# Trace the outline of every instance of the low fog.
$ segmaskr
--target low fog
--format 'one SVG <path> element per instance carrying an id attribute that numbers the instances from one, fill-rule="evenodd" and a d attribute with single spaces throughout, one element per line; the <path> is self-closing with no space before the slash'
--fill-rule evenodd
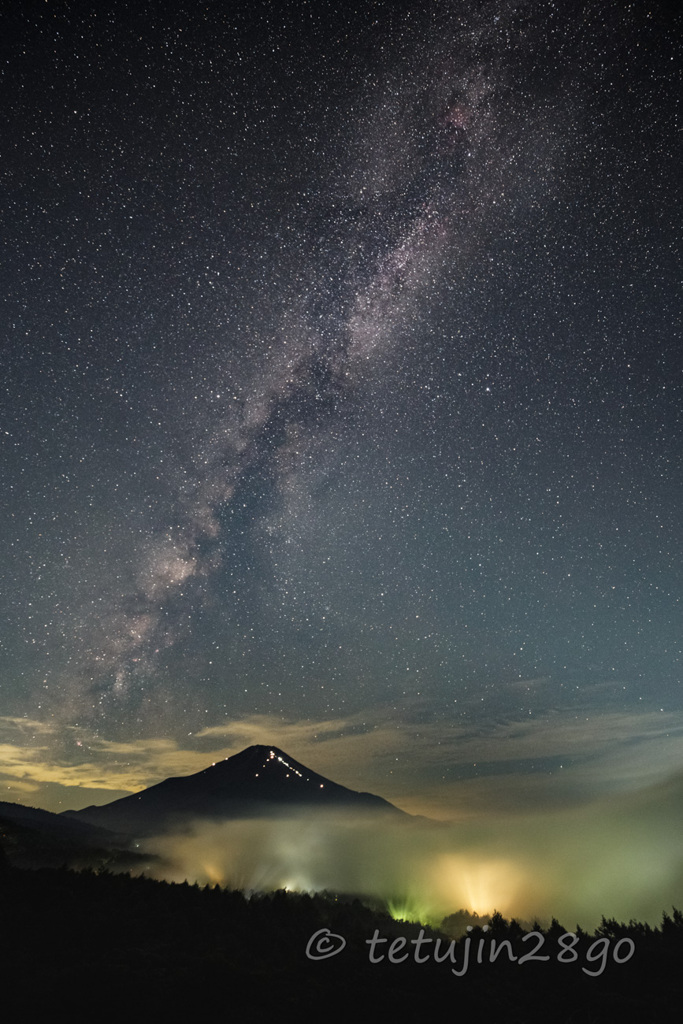
<path id="1" fill-rule="evenodd" d="M 188 831 L 145 841 L 145 849 L 162 858 L 146 872 L 169 880 L 216 884 L 249 892 L 279 889 L 352 893 L 382 899 L 395 917 L 433 923 L 462 908 L 483 915 L 495 910 L 526 922 L 548 923 L 554 915 L 568 928 L 598 926 L 601 916 L 659 922 L 663 911 L 683 904 L 683 853 L 680 846 L 680 810 L 683 799 L 683 776 L 644 791 L 564 811 L 458 824 L 434 822 L 421 818 L 356 818 L 340 813 L 302 812 L 292 816 L 221 822 L 197 821 Z"/>

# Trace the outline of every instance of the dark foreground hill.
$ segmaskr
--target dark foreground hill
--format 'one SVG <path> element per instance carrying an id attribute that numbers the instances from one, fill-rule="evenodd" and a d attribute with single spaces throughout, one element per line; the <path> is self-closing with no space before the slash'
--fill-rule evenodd
<path id="1" fill-rule="evenodd" d="M 683 917 L 665 918 L 661 929 L 605 922 L 595 936 L 579 935 L 575 945 L 558 924 L 526 941 L 515 924 L 494 918 L 487 934 L 478 927 L 455 945 L 449 958 L 450 936 L 397 921 L 350 898 L 277 892 L 247 899 L 240 893 L 108 874 L 59 870 L 23 871 L 7 867 L 0 857 L 0 947 L 2 1008 L 7 1016 L 18 1012 L 22 1020 L 53 1012 L 56 1006 L 77 1006 L 102 1019 L 173 1019 L 214 1015 L 218 1006 L 230 1019 L 268 1015 L 268 1019 L 339 1022 L 357 1019 L 415 1022 L 453 1018 L 475 1024 L 506 1021 L 515 1024 L 675 1020 L 681 997 L 680 964 L 683 953 Z M 346 942 L 337 955 L 322 959 L 310 958 L 339 943 L 338 935 Z M 492 942 L 500 942 L 504 953 L 491 962 Z M 434 957 L 437 938 L 442 962 Z M 467 970 L 465 943 L 471 946 Z M 508 958 L 506 941 L 517 960 Z"/>
<path id="2" fill-rule="evenodd" d="M 77 868 L 100 867 L 124 871 L 138 869 L 153 858 L 137 852 L 129 837 L 115 834 L 104 828 L 40 809 L 0 801 L 0 841 L 9 860 L 14 866 L 28 868 L 69 866 Z"/>
<path id="3" fill-rule="evenodd" d="M 79 811 L 64 811 L 65 816 L 113 831 L 137 836 L 150 835 L 178 828 L 198 818 L 231 819 L 287 813 L 304 807 L 324 810 L 345 811 L 360 815 L 390 815 L 396 818 L 409 817 L 384 799 L 369 793 L 353 791 L 320 775 L 298 762 L 275 746 L 254 745 L 194 775 L 168 779 L 143 791 L 99 807 L 91 806 Z"/>

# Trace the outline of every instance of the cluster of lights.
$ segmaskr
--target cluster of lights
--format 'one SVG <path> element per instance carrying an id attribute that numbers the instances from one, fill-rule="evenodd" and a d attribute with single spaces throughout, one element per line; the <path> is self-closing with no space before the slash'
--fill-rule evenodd
<path id="1" fill-rule="evenodd" d="M 270 750 L 269 755 L 269 760 L 271 761 L 276 759 L 287 769 L 292 772 L 300 778 L 303 778 L 302 773 L 296 769 L 282 758 L 281 756 L 275 754 L 276 751 Z M 255 773 L 255 777 L 259 778 L 259 773 Z M 324 788 L 324 784 L 320 784 L 320 788 Z M 310 779 L 306 778 L 306 781 L 310 783 Z M 289 773 L 285 776 L 289 779 Z M 262 765 L 265 769 L 266 764 Z"/>
<path id="2" fill-rule="evenodd" d="M 277 760 L 281 763 L 288 769 L 294 773 L 301 778 L 303 778 L 302 773 L 295 769 L 285 761 L 282 757 L 278 755 Z M 275 752 L 271 750 L 270 753 L 270 761 L 276 758 Z"/>

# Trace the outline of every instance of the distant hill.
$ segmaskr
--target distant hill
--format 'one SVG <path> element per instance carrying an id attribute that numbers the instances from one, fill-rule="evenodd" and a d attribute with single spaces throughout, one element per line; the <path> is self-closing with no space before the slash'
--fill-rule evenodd
<path id="1" fill-rule="evenodd" d="M 378 814 L 409 818 L 403 812 L 382 798 L 369 793 L 353 791 L 318 774 L 295 760 L 275 746 L 254 745 L 193 775 L 168 779 L 139 793 L 122 798 L 105 805 L 64 812 L 65 817 L 135 836 L 149 835 L 178 828 L 197 818 L 233 819 L 287 813 L 304 807 L 325 810 L 343 810 L 362 815 Z"/>
<path id="2" fill-rule="evenodd" d="M 0 801 L 0 843 L 11 863 L 19 867 L 30 868 L 67 865 L 75 867 L 105 867 L 122 870 L 138 867 L 143 858 L 131 845 L 130 836 L 115 834 L 105 828 L 58 814 L 17 804 Z"/>

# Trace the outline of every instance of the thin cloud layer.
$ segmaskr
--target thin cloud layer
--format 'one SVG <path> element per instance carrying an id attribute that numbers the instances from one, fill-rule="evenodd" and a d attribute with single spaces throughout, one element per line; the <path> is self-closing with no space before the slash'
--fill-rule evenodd
<path id="1" fill-rule="evenodd" d="M 37 804 L 55 809 L 107 802 L 115 796 L 137 791 L 171 776 L 191 774 L 254 743 L 274 743 L 303 763 L 349 788 L 376 792 L 412 813 L 457 820 L 504 812 L 507 806 L 527 810 L 584 803 L 609 793 L 637 791 L 673 775 L 679 766 L 683 723 L 678 715 L 653 712 L 606 714 L 592 717 L 559 712 L 539 720 L 508 721 L 474 729 L 426 722 L 411 726 L 402 718 L 387 721 L 387 709 L 379 708 L 372 713 L 336 720 L 284 722 L 278 717 L 261 715 L 220 726 L 210 726 L 186 737 L 184 744 L 166 737 L 114 742 L 85 731 L 16 718 L 0 718 L 0 735 L 6 799 L 21 799 L 11 787 L 21 785 L 23 793 L 33 792 Z"/>

